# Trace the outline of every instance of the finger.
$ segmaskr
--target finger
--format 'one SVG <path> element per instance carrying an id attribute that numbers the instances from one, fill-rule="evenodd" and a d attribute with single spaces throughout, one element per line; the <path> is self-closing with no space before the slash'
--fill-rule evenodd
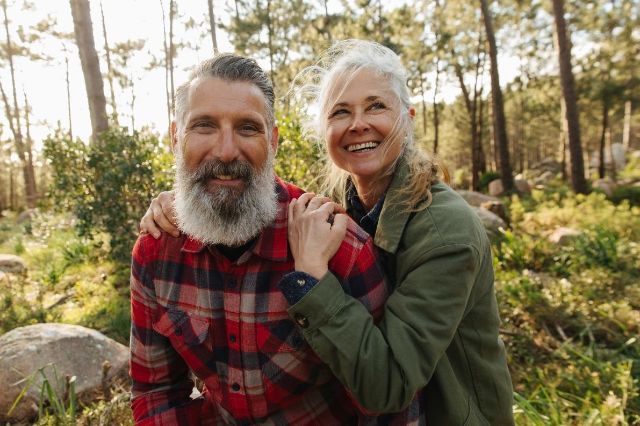
<path id="1" fill-rule="evenodd" d="M 157 199 L 167 220 L 170 221 L 176 230 L 177 221 L 177 217 L 175 209 L 175 191 L 166 191 L 162 192 L 158 195 Z"/>
<path id="2" fill-rule="evenodd" d="M 307 206 L 308 203 L 312 200 L 315 195 L 316 194 L 310 193 L 305 193 L 300 196 L 296 202 L 294 207 L 295 213 L 296 216 L 301 215 L 306 210 Z"/>
<path id="3" fill-rule="evenodd" d="M 294 209 L 297 199 L 292 199 L 289 204 L 288 207 L 288 229 L 291 230 L 293 226 L 294 218 Z"/>
<path id="4" fill-rule="evenodd" d="M 332 227 L 331 228 L 331 232 L 337 235 L 341 235 L 340 242 L 346 234 L 347 227 L 348 221 L 348 216 L 345 214 L 337 214 L 334 218 Z"/>
<path id="5" fill-rule="evenodd" d="M 315 210 L 326 203 L 332 202 L 331 201 L 331 199 L 325 196 L 315 196 L 309 203 L 307 207 L 307 210 Z"/>
<path id="6" fill-rule="evenodd" d="M 175 237 L 179 236 L 179 231 L 177 227 L 168 219 L 163 210 L 154 208 L 154 220 L 156 224 L 161 230 L 170 234 Z"/>
<path id="7" fill-rule="evenodd" d="M 160 237 L 161 233 L 153 219 L 153 211 L 150 207 L 145 214 L 141 220 L 140 225 L 140 233 L 143 234 L 147 233 L 151 234 L 154 238 L 158 239 Z"/>

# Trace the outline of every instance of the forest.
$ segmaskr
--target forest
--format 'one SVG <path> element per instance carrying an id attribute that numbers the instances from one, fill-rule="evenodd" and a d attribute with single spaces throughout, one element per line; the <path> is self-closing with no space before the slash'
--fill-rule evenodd
<path id="1" fill-rule="evenodd" d="M 514 391 L 514 416 L 517 425 L 640 425 L 640 2 L 633 0 L 421 0 L 384 2 L 380 0 L 211 0 L 199 2 L 94 0 L 51 1 L 0 0 L 0 95 L 0 344 L 9 333 L 37 324 L 78 325 L 105 335 L 117 353 L 126 353 L 131 322 L 129 292 L 131 249 L 138 235 L 138 224 L 154 195 L 173 187 L 174 169 L 168 131 L 175 105 L 175 90 L 196 63 L 220 52 L 233 52 L 256 59 L 274 82 L 279 139 L 275 170 L 281 178 L 313 191 L 324 160 L 318 147 L 303 130 L 303 107 L 292 88 L 298 74 L 336 41 L 354 38 L 376 41 L 398 53 L 407 69 L 414 108 L 416 141 L 448 169 L 452 185 L 479 213 L 491 239 L 498 302 Z M 3 371 L 13 351 L 7 339 L 0 351 L 0 422 L 11 424 L 132 424 L 125 361 L 99 364 L 88 380 L 52 361 L 28 371 Z"/>

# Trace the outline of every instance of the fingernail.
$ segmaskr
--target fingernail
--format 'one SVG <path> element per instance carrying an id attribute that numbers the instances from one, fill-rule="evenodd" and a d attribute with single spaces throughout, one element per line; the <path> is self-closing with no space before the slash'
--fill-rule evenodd
<path id="1" fill-rule="evenodd" d="M 152 234 L 155 239 L 158 239 L 160 236 L 161 235 L 160 232 L 155 232 Z"/>

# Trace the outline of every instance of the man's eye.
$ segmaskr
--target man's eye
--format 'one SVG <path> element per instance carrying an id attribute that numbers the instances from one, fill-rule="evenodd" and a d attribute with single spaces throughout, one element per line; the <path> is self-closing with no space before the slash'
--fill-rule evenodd
<path id="1" fill-rule="evenodd" d="M 213 126 L 211 122 L 203 121 L 199 122 L 194 123 L 192 127 L 195 129 L 208 128 L 212 128 Z"/>
<path id="2" fill-rule="evenodd" d="M 239 132 L 244 135 L 254 135 L 260 133 L 260 129 L 258 126 L 251 124 L 246 124 L 239 127 Z"/>

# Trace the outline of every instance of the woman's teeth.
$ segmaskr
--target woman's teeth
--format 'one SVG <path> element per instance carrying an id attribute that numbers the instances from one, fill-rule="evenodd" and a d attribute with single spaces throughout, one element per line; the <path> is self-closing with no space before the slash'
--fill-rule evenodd
<path id="1" fill-rule="evenodd" d="M 350 152 L 356 152 L 365 151 L 369 150 L 374 149 L 379 145 L 379 142 L 367 142 L 363 143 L 350 145 L 345 148 Z"/>

